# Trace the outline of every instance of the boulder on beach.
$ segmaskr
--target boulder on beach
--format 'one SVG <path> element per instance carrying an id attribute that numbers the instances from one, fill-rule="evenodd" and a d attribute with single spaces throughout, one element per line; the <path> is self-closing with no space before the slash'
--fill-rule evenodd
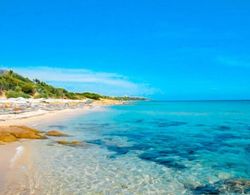
<path id="1" fill-rule="evenodd" d="M 7 143 L 17 141 L 17 138 L 13 135 L 12 134 L 7 132 L 2 132 L 0 129 L 0 142 L 6 142 Z"/>
<path id="2" fill-rule="evenodd" d="M 62 132 L 56 130 L 53 130 L 49 131 L 45 134 L 48 136 L 52 136 L 61 137 L 68 136 L 68 135 Z"/>
<path id="3" fill-rule="evenodd" d="M 79 146 L 83 145 L 83 143 L 79 141 L 75 140 L 71 141 L 63 140 L 57 140 L 59 141 L 55 141 L 59 144 L 69 146 Z"/>
<path id="4" fill-rule="evenodd" d="M 36 129 L 25 126 L 0 126 L 0 142 L 5 142 L 5 143 L 9 142 L 13 142 L 18 140 L 21 139 L 43 139 L 47 138 L 47 137 L 43 135 L 40 131 L 36 130 Z"/>

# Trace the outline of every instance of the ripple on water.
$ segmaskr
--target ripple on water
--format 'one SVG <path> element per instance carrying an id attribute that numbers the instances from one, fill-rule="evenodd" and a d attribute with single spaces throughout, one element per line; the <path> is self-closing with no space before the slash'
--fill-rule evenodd
<path id="1" fill-rule="evenodd" d="M 38 147 L 34 147 L 37 151 L 37 166 L 36 172 L 42 179 L 36 184 L 48 194 L 85 194 L 179 194 L 233 194 L 248 193 L 248 183 L 250 176 L 249 156 L 250 150 L 249 121 L 250 113 L 237 115 L 226 112 L 229 104 L 220 104 L 213 108 L 207 104 L 200 110 L 195 106 L 186 105 L 190 110 L 177 106 L 176 110 L 168 103 L 163 103 L 154 111 L 147 107 L 143 108 L 135 106 L 114 108 L 110 115 L 97 113 L 73 120 L 65 125 L 65 129 L 78 140 L 84 140 L 89 144 L 87 148 L 81 147 L 77 148 L 42 144 Z M 197 115 L 189 114 L 179 115 L 167 114 L 168 112 L 191 113 L 198 113 L 208 109 L 209 115 Z M 245 106 L 239 109 L 244 113 Z M 247 180 L 242 182 L 240 178 Z"/>
<path id="2" fill-rule="evenodd" d="M 47 148 L 50 146 L 42 146 L 40 154 L 45 154 L 44 149 L 49 157 L 40 168 L 42 170 L 46 168 L 46 172 L 41 172 L 44 178 L 50 178 L 51 182 L 40 183 L 48 194 L 51 190 L 58 191 L 63 190 L 64 193 L 75 193 L 80 192 L 103 193 L 105 192 L 110 194 L 121 193 L 159 193 L 169 193 L 174 191 L 182 193 L 186 190 L 182 184 L 180 183 L 173 177 L 174 173 L 171 169 L 165 168 L 152 163 L 148 163 L 137 158 L 137 155 L 123 155 L 115 159 L 106 158 L 111 155 L 110 151 L 101 149 L 96 146 L 82 150 L 76 150 L 72 148 L 53 147 Z"/>

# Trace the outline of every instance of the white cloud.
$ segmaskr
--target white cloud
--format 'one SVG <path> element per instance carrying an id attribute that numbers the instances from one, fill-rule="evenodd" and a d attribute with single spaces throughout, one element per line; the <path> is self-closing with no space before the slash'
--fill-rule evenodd
<path id="1" fill-rule="evenodd" d="M 70 69 L 62 68 L 40 67 L 28 67 L 24 68 L 10 68 L 23 75 L 33 79 L 37 78 L 38 79 L 55 85 L 59 87 L 64 87 L 70 90 L 77 91 L 91 91 L 98 92 L 103 94 L 112 95 L 133 95 L 142 96 L 149 95 L 153 94 L 156 90 L 144 83 L 138 83 L 128 80 L 130 79 L 120 74 L 105 72 L 96 72 L 91 70 L 85 69 Z"/>

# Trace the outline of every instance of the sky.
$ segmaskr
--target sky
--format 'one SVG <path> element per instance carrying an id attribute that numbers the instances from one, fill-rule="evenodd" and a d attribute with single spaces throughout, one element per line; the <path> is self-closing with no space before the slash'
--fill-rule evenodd
<path id="1" fill-rule="evenodd" d="M 115 95 L 146 96 L 154 99 L 175 100 L 250 99 L 250 0 L 178 0 L 174 1 L 166 0 L 76 0 L 49 0 L 0 0 L 0 69 L 9 68 L 32 78 L 38 78 L 59 87 L 64 87 L 73 91 L 90 91 L 97 92 L 107 95 Z"/>

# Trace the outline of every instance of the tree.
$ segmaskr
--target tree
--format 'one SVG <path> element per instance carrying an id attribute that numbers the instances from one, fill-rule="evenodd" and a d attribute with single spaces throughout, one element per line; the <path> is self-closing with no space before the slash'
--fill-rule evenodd
<path id="1" fill-rule="evenodd" d="M 23 86 L 22 87 L 22 91 L 27 94 L 33 95 L 35 93 L 35 89 L 32 83 L 28 83 Z"/>

